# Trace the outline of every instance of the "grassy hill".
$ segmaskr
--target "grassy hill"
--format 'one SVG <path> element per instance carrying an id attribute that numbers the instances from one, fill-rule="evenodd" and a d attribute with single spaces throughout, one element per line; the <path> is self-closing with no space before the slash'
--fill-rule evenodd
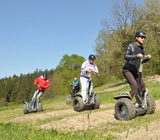
<path id="1" fill-rule="evenodd" d="M 31 113 L 24 115 L 23 112 L 23 104 L 5 107 L 0 107 L 0 135 L 2 140 L 6 140 L 10 139 L 15 140 L 19 139 L 30 140 L 45 140 L 43 139 L 52 140 L 97 140 L 101 140 L 123 139 L 130 136 L 134 133 L 138 131 L 143 127 L 145 127 L 145 133 L 149 129 L 152 123 L 156 123 L 160 121 L 160 111 L 158 108 L 155 113 L 151 115 L 139 116 L 132 120 L 125 122 L 118 121 L 114 117 L 114 105 L 116 101 L 112 98 L 120 92 L 125 91 L 129 91 L 130 87 L 123 82 L 118 82 L 120 83 L 107 84 L 101 87 L 93 89 L 99 93 L 96 94 L 100 97 L 101 105 L 100 109 L 94 110 L 89 110 L 83 111 L 79 113 L 74 111 L 71 103 L 69 106 L 65 105 L 65 100 L 66 96 L 61 96 L 51 100 L 46 100 L 42 101 L 44 110 L 43 112 Z M 150 94 L 155 98 L 157 104 L 159 105 L 160 94 L 160 82 L 156 81 L 149 81 L 151 82 L 146 82 L 146 86 L 149 90 Z"/>

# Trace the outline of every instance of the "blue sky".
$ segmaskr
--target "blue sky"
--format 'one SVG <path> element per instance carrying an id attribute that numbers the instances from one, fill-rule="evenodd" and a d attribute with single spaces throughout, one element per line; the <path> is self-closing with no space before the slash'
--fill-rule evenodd
<path id="1" fill-rule="evenodd" d="M 14 74 L 18 75 L 21 73 L 25 74 L 34 72 L 37 68 L 42 70 L 56 68 L 64 54 L 72 55 L 70 54 L 77 54 L 86 58 L 87 59 L 89 54 L 94 53 L 93 48 L 95 45 L 95 41 L 97 37 L 99 32 L 103 27 L 101 24 L 102 21 L 111 17 L 112 0 L 0 0 L 0 48 L 1 52 L 0 59 L 0 78 L 11 76 Z M 136 2 L 141 3 L 145 0 L 134 0 Z"/>

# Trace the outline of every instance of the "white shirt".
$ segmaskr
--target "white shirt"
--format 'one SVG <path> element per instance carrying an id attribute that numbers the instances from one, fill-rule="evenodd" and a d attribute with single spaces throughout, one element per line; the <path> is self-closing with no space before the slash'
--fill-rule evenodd
<path id="1" fill-rule="evenodd" d="M 92 64 L 88 61 L 86 61 L 82 64 L 81 69 L 81 75 L 79 76 L 89 79 L 91 79 L 92 72 L 94 75 L 99 75 L 99 72 L 97 67 L 94 63 Z M 91 72 L 87 72 L 90 70 L 91 70 Z"/>

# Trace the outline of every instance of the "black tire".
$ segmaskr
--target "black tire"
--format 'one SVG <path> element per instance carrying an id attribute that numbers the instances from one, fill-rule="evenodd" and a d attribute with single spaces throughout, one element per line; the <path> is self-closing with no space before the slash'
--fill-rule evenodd
<path id="1" fill-rule="evenodd" d="M 93 109 L 98 109 L 100 105 L 100 101 L 98 96 L 95 96 L 94 99 L 95 104 L 93 105 Z"/>
<path id="2" fill-rule="evenodd" d="M 154 113 L 156 108 L 156 104 L 154 99 L 149 93 L 147 96 L 147 112 L 145 113 L 149 114 L 153 114 Z"/>
<path id="3" fill-rule="evenodd" d="M 27 107 L 28 109 L 27 104 L 24 104 L 23 106 L 23 110 L 24 114 L 27 114 L 28 112 Z"/>
<path id="4" fill-rule="evenodd" d="M 37 110 L 39 112 L 43 111 L 42 103 L 40 102 L 39 101 L 37 107 L 38 105 Z"/>
<path id="5" fill-rule="evenodd" d="M 135 117 L 136 113 L 135 107 L 133 103 L 130 99 L 126 98 L 121 98 L 116 102 L 115 109 L 115 115 L 116 119 L 124 121 L 125 120 L 129 120 Z"/>
<path id="6" fill-rule="evenodd" d="M 83 110 L 84 106 L 83 99 L 80 97 L 75 97 L 73 100 L 73 107 L 75 111 L 79 112 Z"/>
<path id="7" fill-rule="evenodd" d="M 66 97 L 66 105 L 69 105 L 72 101 L 72 99 L 70 95 Z"/>

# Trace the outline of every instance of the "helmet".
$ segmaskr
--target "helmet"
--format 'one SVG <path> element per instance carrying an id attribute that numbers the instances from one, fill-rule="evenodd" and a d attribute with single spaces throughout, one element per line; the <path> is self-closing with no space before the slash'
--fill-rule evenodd
<path id="1" fill-rule="evenodd" d="M 140 31 L 138 31 L 137 33 L 136 31 L 135 38 L 138 37 L 146 37 L 146 34 L 144 32 Z"/>
<path id="2" fill-rule="evenodd" d="M 89 57 L 89 61 L 90 59 L 95 60 L 96 59 L 95 55 L 91 54 Z"/>
<path id="3" fill-rule="evenodd" d="M 74 79 L 75 80 L 77 80 L 76 76 Z"/>
<path id="4" fill-rule="evenodd" d="M 47 73 L 43 73 L 43 77 L 47 77 Z"/>

